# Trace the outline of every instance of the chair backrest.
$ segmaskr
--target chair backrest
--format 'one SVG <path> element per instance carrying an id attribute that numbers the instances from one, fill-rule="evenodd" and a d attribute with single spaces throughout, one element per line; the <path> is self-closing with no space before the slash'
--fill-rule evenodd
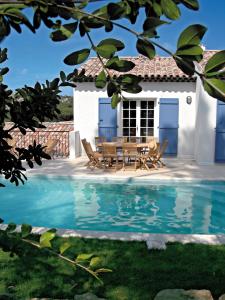
<path id="1" fill-rule="evenodd" d="M 81 139 L 82 144 L 86 153 L 87 153 L 87 149 L 86 144 L 87 143 L 86 139 Z"/>
<path id="2" fill-rule="evenodd" d="M 117 154 L 116 145 L 115 145 L 108 143 L 104 143 L 102 144 L 103 152 L 103 156 L 106 155 L 115 155 Z"/>
<path id="3" fill-rule="evenodd" d="M 133 143 L 129 142 L 130 143 L 125 143 L 122 145 L 122 149 L 124 154 L 136 154 L 138 153 L 137 148 L 137 143 Z"/>
<path id="4" fill-rule="evenodd" d="M 132 136 L 130 137 L 129 138 L 129 142 L 132 143 L 140 143 L 141 142 L 141 138 L 140 137 L 136 137 Z"/>
<path id="5" fill-rule="evenodd" d="M 58 143 L 58 140 L 56 139 L 49 139 L 46 144 L 45 146 L 47 147 L 43 150 L 48 154 L 51 154 L 52 152 L 55 148 Z"/>
<path id="6" fill-rule="evenodd" d="M 97 144 L 106 142 L 106 137 L 102 136 L 98 137 L 95 137 L 95 145 L 97 145 Z"/>
<path id="7" fill-rule="evenodd" d="M 86 146 L 88 153 L 94 156 L 94 151 L 93 150 L 90 142 L 86 142 Z"/>
<path id="8" fill-rule="evenodd" d="M 9 146 L 14 147 L 16 146 L 16 142 L 17 142 L 14 138 L 10 139 L 11 138 L 7 138 L 6 141 L 7 142 Z"/>
<path id="9" fill-rule="evenodd" d="M 157 144 L 155 139 L 153 139 L 148 142 L 149 148 L 149 149 L 156 150 L 157 148 Z"/>
<path id="10" fill-rule="evenodd" d="M 113 137 L 112 140 L 112 142 L 124 143 L 127 142 L 127 137 Z"/>
<path id="11" fill-rule="evenodd" d="M 90 147 L 91 146 L 87 144 L 89 143 L 85 140 L 87 139 L 82 139 L 81 141 L 85 151 L 89 159 L 91 159 L 92 155 L 93 150 L 91 153 Z"/>
<path id="12" fill-rule="evenodd" d="M 146 143 L 149 143 L 155 140 L 156 140 L 154 136 L 147 136 L 146 139 Z"/>
<path id="13" fill-rule="evenodd" d="M 159 152 L 161 158 L 162 154 L 163 155 L 168 145 L 168 141 L 169 140 L 165 139 L 162 144 L 161 148 L 160 149 L 160 154 Z"/>

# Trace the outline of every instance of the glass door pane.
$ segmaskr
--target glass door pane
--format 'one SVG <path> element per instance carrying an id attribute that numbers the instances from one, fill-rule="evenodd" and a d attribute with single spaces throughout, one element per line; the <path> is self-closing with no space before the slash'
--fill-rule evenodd
<path id="1" fill-rule="evenodd" d="M 122 116 L 123 120 L 122 124 L 123 128 L 123 136 L 128 137 L 132 136 L 136 136 L 137 120 L 137 112 L 136 101 L 134 100 L 125 100 L 127 101 L 123 101 L 123 112 Z"/>
<path id="2" fill-rule="evenodd" d="M 141 141 L 145 142 L 147 136 L 154 136 L 154 101 L 148 100 L 124 100 L 122 107 L 122 132 L 123 136 L 128 137 L 140 137 Z"/>
<path id="3" fill-rule="evenodd" d="M 154 101 L 141 100 L 140 103 L 140 136 L 142 141 L 145 142 L 147 136 L 153 136 L 154 134 Z"/>

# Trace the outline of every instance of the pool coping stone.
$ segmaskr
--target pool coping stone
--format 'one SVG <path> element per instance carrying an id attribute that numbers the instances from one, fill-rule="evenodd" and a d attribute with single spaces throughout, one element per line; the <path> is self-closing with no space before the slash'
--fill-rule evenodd
<path id="1" fill-rule="evenodd" d="M 225 234 L 220 234 L 216 235 L 210 234 L 209 235 L 205 234 L 156 234 L 150 233 L 128 232 L 117 232 L 97 231 L 83 230 L 61 229 L 57 229 L 57 235 L 61 237 L 72 237 L 96 239 L 103 239 L 123 241 L 142 241 L 146 242 L 147 248 L 150 249 L 155 249 L 166 250 L 166 243 L 171 243 L 178 242 L 182 244 L 186 244 L 190 243 L 210 245 L 225 245 Z M 32 227 L 32 234 L 42 234 L 51 229 L 46 227 Z M 0 230 L 4 230 L 7 228 L 7 224 L 0 224 Z M 21 225 L 17 225 L 16 231 L 19 232 L 21 231 Z"/>

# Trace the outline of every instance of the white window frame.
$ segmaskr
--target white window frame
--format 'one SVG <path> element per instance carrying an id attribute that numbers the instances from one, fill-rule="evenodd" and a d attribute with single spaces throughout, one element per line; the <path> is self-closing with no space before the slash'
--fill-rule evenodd
<path id="1" fill-rule="evenodd" d="M 141 101 L 150 101 L 154 102 L 154 106 L 153 129 L 153 135 L 158 138 L 158 118 L 159 118 L 158 114 L 159 114 L 158 110 L 158 106 L 157 104 L 158 98 L 148 98 L 143 97 L 139 98 L 128 98 L 129 101 L 136 101 L 137 105 L 136 106 L 136 120 L 138 120 L 138 124 L 136 124 L 136 136 L 139 137 L 140 137 L 140 130 L 141 124 L 140 115 L 141 111 L 140 106 Z M 118 108 L 118 134 L 119 136 L 123 136 L 123 103 L 121 102 Z M 137 128 L 138 125 L 138 130 Z"/>

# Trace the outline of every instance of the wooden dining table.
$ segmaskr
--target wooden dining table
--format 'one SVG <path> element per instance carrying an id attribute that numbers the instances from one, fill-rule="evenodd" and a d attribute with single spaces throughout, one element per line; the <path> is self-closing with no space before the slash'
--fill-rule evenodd
<path id="1" fill-rule="evenodd" d="M 105 145 L 106 144 L 111 145 L 115 145 L 117 149 L 117 150 L 121 150 L 123 148 L 123 144 L 125 143 L 119 142 L 104 142 Z M 149 149 L 149 143 L 145 142 L 141 143 L 136 143 L 137 147 L 138 150 Z M 102 148 L 103 144 L 103 143 L 99 143 L 95 146 L 99 149 L 100 148 Z M 126 142 L 126 144 L 135 144 L 132 142 Z M 158 148 L 159 146 L 160 148 L 160 144 L 158 141 L 157 144 L 156 142 Z"/>
<path id="2" fill-rule="evenodd" d="M 120 142 L 104 142 L 104 144 L 113 145 L 117 146 L 115 147 L 118 148 L 122 148 L 124 143 Z M 137 148 L 147 148 L 149 147 L 149 143 L 135 143 L 137 144 Z M 103 143 L 99 143 L 95 146 L 100 147 L 104 146 L 103 145 Z M 130 142 L 130 144 L 135 144 L 132 142 Z M 126 144 L 129 144 L 129 142 L 126 142 Z"/>

